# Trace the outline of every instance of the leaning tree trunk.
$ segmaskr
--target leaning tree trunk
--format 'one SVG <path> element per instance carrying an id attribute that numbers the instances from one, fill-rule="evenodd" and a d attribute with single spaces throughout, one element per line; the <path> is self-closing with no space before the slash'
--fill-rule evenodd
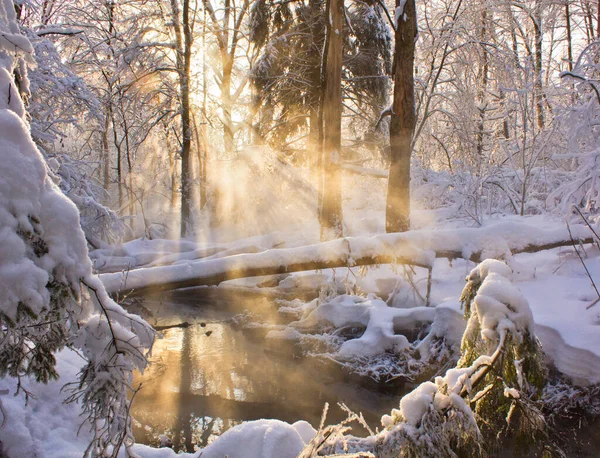
<path id="1" fill-rule="evenodd" d="M 341 118 L 342 114 L 341 83 L 343 43 L 342 38 L 344 7 L 343 0 L 328 0 L 326 9 L 327 25 L 325 46 L 322 65 L 323 73 L 323 80 L 321 106 L 323 131 L 322 168 L 323 192 L 320 213 L 320 219 L 323 238 L 336 238 L 342 236 L 341 169 L 340 165 L 341 147 Z"/>
<path id="2" fill-rule="evenodd" d="M 415 0 L 396 0 L 396 5 L 398 9 L 404 4 L 404 9 L 401 14 L 397 14 L 398 19 L 397 24 L 395 46 L 393 111 L 390 128 L 390 168 L 386 209 L 386 232 L 401 232 L 410 229 L 410 164 L 412 149 L 412 140 L 416 124 L 414 85 L 414 65 L 415 43 L 417 28 Z"/>

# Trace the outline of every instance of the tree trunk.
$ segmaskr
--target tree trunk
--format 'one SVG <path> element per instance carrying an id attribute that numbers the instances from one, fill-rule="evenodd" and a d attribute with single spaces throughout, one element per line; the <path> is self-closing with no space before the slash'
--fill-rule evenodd
<path id="1" fill-rule="evenodd" d="M 179 77 L 180 93 L 182 137 L 181 158 L 181 237 L 186 237 L 192 228 L 191 215 L 192 180 L 191 174 L 193 169 L 191 165 L 191 147 L 192 139 L 190 93 L 191 58 L 192 36 L 189 11 L 190 7 L 190 0 L 183 0 L 182 22 L 179 16 L 179 0 L 171 0 L 173 24 L 176 42 L 177 60 L 177 66 Z"/>
<path id="2" fill-rule="evenodd" d="M 320 62 L 314 61 L 319 63 L 314 65 L 309 74 L 310 76 L 308 100 L 309 130 L 307 153 L 310 178 L 315 187 L 317 189 L 321 172 L 320 167 L 320 158 L 322 149 L 322 145 L 320 107 L 320 100 L 322 87 Z M 311 12 L 311 34 L 310 38 L 315 54 L 323 52 L 324 37 L 322 28 L 319 19 L 322 14 L 321 5 L 321 1 L 310 0 L 309 5 Z"/>
<path id="3" fill-rule="evenodd" d="M 566 26 L 567 42 L 568 70 L 571 71 L 573 70 L 573 58 L 572 35 L 571 18 L 569 2 L 568 0 L 565 4 L 565 12 Z M 599 4 L 600 7 L 600 1 Z"/>
<path id="4" fill-rule="evenodd" d="M 542 7 L 541 0 L 536 0 L 534 16 L 535 48 L 535 61 L 534 65 L 535 69 L 535 94 L 536 106 L 537 124 L 539 129 L 543 129 L 545 124 L 543 86 L 542 76 L 543 60 L 543 54 L 542 11 Z"/>
<path id="5" fill-rule="evenodd" d="M 120 212 L 123 205 L 123 184 L 122 161 L 122 147 L 121 143 L 118 138 L 118 134 L 115 126 L 117 125 L 115 120 L 114 111 L 112 107 L 112 102 L 110 102 L 108 108 L 108 115 L 110 115 L 112 126 L 113 136 L 113 140 L 117 153 L 116 157 L 117 167 L 118 197 L 118 206 Z"/>
<path id="6" fill-rule="evenodd" d="M 404 11 L 398 16 L 395 45 L 394 80 L 393 111 L 390 127 L 390 174 L 388 182 L 388 190 L 386 206 L 386 232 L 402 232 L 410 229 L 410 165 L 412 150 L 412 140 L 416 125 L 414 86 L 414 65 L 415 41 L 417 30 L 415 0 L 396 0 L 397 9 L 404 3 Z"/>
<path id="7" fill-rule="evenodd" d="M 489 59 L 486 41 L 487 41 L 487 24 L 488 20 L 487 15 L 487 11 L 484 5 L 484 9 L 482 13 L 482 22 L 480 39 L 482 50 L 482 60 L 483 60 L 480 77 L 480 85 L 478 97 L 479 107 L 479 116 L 476 151 L 477 155 L 476 159 L 478 162 L 478 169 L 480 168 L 482 161 L 482 157 L 484 150 L 485 131 L 486 105 L 486 97 L 488 89 L 489 73 Z"/>
<path id="8" fill-rule="evenodd" d="M 206 7 L 203 10 L 203 23 L 202 46 L 203 57 L 202 64 L 203 73 L 202 80 L 203 85 L 202 102 L 201 136 L 201 138 L 196 141 L 202 141 L 203 148 L 202 167 L 200 180 L 200 203 L 201 207 L 207 203 L 207 175 L 208 153 L 208 140 L 207 117 L 207 98 L 208 94 L 207 81 L 208 69 L 206 52 L 207 53 L 206 43 L 207 23 Z"/>
<path id="9" fill-rule="evenodd" d="M 171 184 L 171 198 L 170 200 L 171 208 L 175 209 L 177 205 L 177 175 L 176 171 L 177 163 L 177 159 L 175 154 L 173 151 L 169 151 L 169 164 Z"/>
<path id="10" fill-rule="evenodd" d="M 323 72 L 323 81 L 321 103 L 323 134 L 322 165 L 323 194 L 320 212 L 321 231 L 324 238 L 336 238 L 342 236 L 341 170 L 340 166 L 341 144 L 341 118 L 342 114 L 341 83 L 343 41 L 342 36 L 344 10 L 344 0 L 328 0 L 326 11 L 327 24 L 326 37 L 322 66 Z"/>
<path id="11" fill-rule="evenodd" d="M 234 134 L 232 115 L 231 88 L 233 67 L 233 59 L 226 50 L 222 52 L 223 78 L 221 88 L 221 94 L 223 110 L 224 145 L 225 151 L 227 153 L 231 153 L 235 151 Z"/>
<path id="12" fill-rule="evenodd" d="M 206 174 L 205 171 L 205 167 L 206 151 L 205 153 L 206 144 L 199 132 L 198 125 L 195 114 L 192 112 L 196 150 L 197 162 L 198 166 L 197 175 L 199 183 L 199 208 L 202 209 L 206 202 L 205 182 L 204 182 Z"/>
<path id="13" fill-rule="evenodd" d="M 589 1 L 586 0 L 583 4 L 583 9 L 585 13 L 586 33 L 587 33 L 588 43 L 591 43 L 594 39 L 595 35 L 593 22 L 592 11 Z"/>
<path id="14" fill-rule="evenodd" d="M 133 290 L 137 296 L 152 292 L 207 285 L 216 285 L 224 281 L 240 278 L 285 274 L 302 271 L 353 267 L 382 264 L 405 264 L 431 269 L 434 261 L 432 254 L 439 259 L 468 259 L 476 263 L 494 256 L 505 256 L 504 250 L 492 252 L 483 244 L 473 244 L 472 240 L 490 240 L 498 246 L 505 246 L 514 255 L 520 253 L 530 253 L 573 245 L 573 238 L 578 243 L 596 243 L 593 234 L 586 229 L 581 229 L 571 237 L 566 228 L 555 230 L 542 229 L 519 223 L 519 224 L 478 229 L 443 229 L 428 235 L 420 231 L 413 231 L 401 234 L 389 235 L 350 237 L 302 247 L 277 249 L 254 253 L 246 253 L 209 260 L 201 260 L 184 265 L 174 265 L 134 269 L 129 272 L 125 283 L 121 272 L 103 274 L 99 276 L 109 293 L 130 294 Z M 442 249 L 439 243 L 440 239 L 449 241 Z M 514 233 L 523 233 L 522 237 L 515 239 Z"/>
<path id="15" fill-rule="evenodd" d="M 105 190 L 109 192 L 110 184 L 110 153 L 109 144 L 108 133 L 110 126 L 110 117 L 105 113 L 105 118 L 104 129 L 102 132 L 102 149 L 104 165 L 103 176 L 103 185 Z"/>
<path id="16" fill-rule="evenodd" d="M 307 155 L 309 171 L 311 182 L 316 186 L 318 182 L 320 173 L 319 166 L 319 154 L 321 150 L 319 143 L 319 111 L 317 107 L 309 107 L 309 134 L 307 148 Z"/>

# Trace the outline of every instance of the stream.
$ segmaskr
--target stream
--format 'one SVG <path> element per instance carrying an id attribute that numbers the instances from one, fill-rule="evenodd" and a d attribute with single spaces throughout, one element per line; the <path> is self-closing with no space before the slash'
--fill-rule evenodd
<path id="1" fill-rule="evenodd" d="M 349 374 L 333 362 L 303 356 L 296 346 L 277 340 L 265 339 L 265 328 L 240 329 L 232 319 L 247 310 L 271 324 L 282 324 L 274 298 L 265 294 L 211 287 L 181 290 L 144 298 L 143 302 L 131 305 L 130 310 L 141 315 L 155 326 L 163 327 L 154 345 L 151 364 L 144 374 L 134 374 L 134 387 L 142 386 L 135 396 L 132 411 L 134 432 L 137 442 L 159 447 L 167 438 L 173 450 L 192 452 L 209 444 L 228 429 L 242 422 L 264 418 L 277 419 L 291 423 L 303 419 L 318 429 L 325 403 L 330 403 L 326 424 L 333 424 L 345 419 L 346 415 L 336 403 L 343 403 L 354 412 L 361 412 L 372 430 L 380 426 L 380 416 L 397 407 L 402 396 L 414 387 L 397 381 L 392 384 L 377 384 L 370 379 Z M 563 437 L 559 440 L 567 457 L 600 458 L 600 419 L 590 422 L 562 426 L 556 433 Z M 507 458 L 535 455 L 515 454 L 510 446 L 498 455 Z M 352 434 L 365 436 L 369 433 L 361 425 L 354 425 Z M 163 328 L 187 322 L 186 327 Z"/>
<path id="2" fill-rule="evenodd" d="M 144 299 L 143 310 L 131 310 L 142 315 L 154 325 L 163 326 L 187 322 L 190 326 L 165 329 L 155 343 L 150 367 L 142 374 L 135 374 L 134 386 L 142 385 L 133 404 L 134 433 L 138 442 L 158 446 L 163 435 L 170 439 L 175 450 L 191 452 L 210 443 L 226 430 L 244 421 L 266 418 L 278 419 L 291 423 L 303 419 L 318 428 L 325 402 L 330 404 L 327 425 L 345 419 L 346 415 L 336 404 L 342 402 L 355 412 L 361 412 L 372 430 L 380 426 L 379 418 L 397 405 L 402 395 L 412 388 L 397 383 L 392 386 L 376 384 L 372 380 L 350 375 L 334 363 L 302 356 L 294 346 L 264 338 L 265 330 L 239 330 L 231 319 L 247 309 L 272 323 L 280 322 L 274 300 L 264 295 L 229 291 L 222 288 L 200 288 L 178 291 Z M 357 424 L 352 433 L 365 436 L 368 432 Z"/>

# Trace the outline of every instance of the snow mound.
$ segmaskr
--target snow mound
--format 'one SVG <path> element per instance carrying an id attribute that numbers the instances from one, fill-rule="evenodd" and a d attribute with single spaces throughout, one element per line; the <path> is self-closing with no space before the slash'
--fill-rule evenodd
<path id="1" fill-rule="evenodd" d="M 299 421 L 291 425 L 278 420 L 259 420 L 239 425 L 227 431 L 216 441 L 202 450 L 199 456 L 201 458 L 296 458 L 308 442 L 316 435 L 316 431 L 306 421 Z"/>
<path id="2" fill-rule="evenodd" d="M 473 301 L 471 311 L 473 314 L 463 338 L 463 346 L 466 339 L 472 339 L 474 333 L 479 331 L 483 340 L 488 342 L 491 348 L 495 347 L 502 336 L 510 333 L 521 339 L 523 332 L 527 332 L 531 337 L 535 335 L 533 315 L 526 299 L 516 286 L 510 280 L 513 272 L 505 263 L 491 259 L 484 261 L 472 270 L 467 278 L 468 283 L 462 298 L 464 302 L 469 302 L 469 295 L 473 293 L 472 288 L 476 288 L 476 295 Z"/>
<path id="3" fill-rule="evenodd" d="M 419 329 L 424 325 L 432 322 L 435 314 L 435 308 L 417 307 L 409 309 L 401 309 L 389 307 L 384 301 L 371 295 L 366 298 L 349 295 L 340 295 L 316 307 L 304 318 L 289 325 L 293 328 L 302 331 L 309 331 L 327 327 L 344 328 L 351 327 L 366 328 L 362 336 L 344 342 L 339 349 L 336 356 L 345 359 L 360 357 L 372 357 L 386 352 L 401 353 L 409 349 L 410 343 L 406 336 L 395 331 Z"/>

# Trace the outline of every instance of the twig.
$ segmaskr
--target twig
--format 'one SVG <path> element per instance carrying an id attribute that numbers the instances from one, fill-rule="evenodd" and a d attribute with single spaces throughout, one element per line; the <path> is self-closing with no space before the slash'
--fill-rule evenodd
<path id="1" fill-rule="evenodd" d="M 2 421 L 0 425 L 0 429 L 3 429 L 6 423 L 8 417 L 5 409 L 1 399 L 0 400 L 0 412 L 2 415 Z M 0 395 L 7 395 L 9 392 L 9 390 L 0 390 Z"/>
<path id="2" fill-rule="evenodd" d="M 582 213 L 578 207 L 574 206 L 573 207 L 579 214 L 585 223 L 595 236 L 597 240 L 597 243 L 600 243 L 600 237 L 596 232 L 587 219 Z"/>
<path id="3" fill-rule="evenodd" d="M 565 71 L 560 74 L 560 78 L 569 77 L 579 80 L 585 83 L 589 84 L 594 91 L 595 92 L 598 103 L 600 104 L 600 93 L 594 82 L 586 77 L 573 73 L 574 72 Z"/>
<path id="4" fill-rule="evenodd" d="M 430 305 L 432 282 L 432 273 L 433 267 L 430 267 L 428 270 L 427 288 L 426 297 L 426 306 L 429 307 Z"/>
<path id="5" fill-rule="evenodd" d="M 600 301 L 600 293 L 583 259 L 576 246 L 575 240 L 573 238 L 568 221 L 566 224 L 572 244 L 573 248 L 575 251 L 583 266 L 592 285 L 598 296 L 597 300 L 586 308 L 587 309 L 591 308 L 594 305 Z"/>
<path id="6" fill-rule="evenodd" d="M 600 302 L 600 297 L 599 297 L 586 307 L 586 310 L 588 310 L 594 306 L 599 302 Z"/>
<path id="7" fill-rule="evenodd" d="M 187 328 L 191 326 L 191 324 L 187 322 L 182 322 L 184 323 L 172 324 L 173 325 L 153 326 L 153 328 L 157 331 L 161 331 L 173 328 Z"/>

